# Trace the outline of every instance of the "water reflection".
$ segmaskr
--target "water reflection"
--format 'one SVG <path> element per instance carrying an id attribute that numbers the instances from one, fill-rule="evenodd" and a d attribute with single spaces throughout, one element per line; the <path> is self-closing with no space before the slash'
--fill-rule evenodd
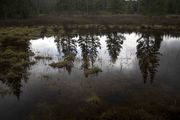
<path id="1" fill-rule="evenodd" d="M 93 30 L 83 31 L 65 28 L 54 27 L 53 29 L 42 28 L 43 37 L 29 41 L 21 39 L 10 39 L 0 40 L 0 95 L 4 98 L 0 100 L 0 114 L 1 118 L 22 120 L 26 119 L 27 115 L 32 114 L 31 118 L 37 119 L 42 118 L 47 115 L 51 120 L 52 114 L 55 119 L 66 119 L 70 116 L 74 117 L 85 116 L 94 118 L 101 117 L 105 118 L 115 114 L 110 110 L 114 110 L 114 106 L 118 106 L 122 112 L 124 111 L 129 113 L 129 105 L 134 107 L 133 109 L 135 112 L 138 106 L 143 106 L 144 110 L 143 113 L 151 113 L 148 111 L 152 111 L 159 106 L 169 110 L 169 106 L 165 106 L 170 103 L 174 108 L 178 105 L 175 101 L 179 101 L 179 78 L 180 78 L 178 62 L 180 60 L 179 53 L 179 39 L 159 32 L 139 32 L 127 33 L 114 30 L 115 31 L 97 31 Z M 57 68 L 51 67 L 50 64 L 54 62 L 69 63 Z M 47 37 L 47 31 L 55 32 L 50 37 Z M 149 82 L 154 84 L 143 85 L 143 79 L 145 83 Z M 14 96 L 20 99 L 20 101 L 14 101 Z M 88 114 L 92 111 L 96 111 L 91 114 Z M 35 59 L 38 55 L 40 59 Z M 30 64 L 35 60 L 35 64 Z M 140 113 L 142 113 L 142 107 L 140 109 Z M 23 111 L 20 115 L 18 111 Z M 61 113 L 60 118 L 57 115 Z M 119 112 L 118 108 L 115 113 Z M 51 59 L 47 59 L 48 55 Z M 154 106 L 151 108 L 152 102 Z M 123 104 L 124 109 L 121 109 Z"/>
<path id="2" fill-rule="evenodd" d="M 153 83 L 154 78 L 156 73 L 158 70 L 158 69 L 160 58 L 161 53 L 159 51 L 161 44 L 161 43 L 163 40 L 163 38 L 161 34 L 154 34 L 152 35 L 148 33 L 143 33 L 139 39 L 137 41 L 138 45 L 137 46 L 137 57 L 139 61 L 139 65 L 144 81 L 144 83 L 146 83 L 148 78 L 149 78 L 151 83 Z"/>
<path id="3" fill-rule="evenodd" d="M 125 38 L 123 34 L 115 32 L 113 33 L 112 33 L 108 35 L 107 36 L 107 41 L 106 39 L 107 44 L 107 48 L 109 52 L 109 54 L 111 57 L 112 62 L 115 63 L 117 59 L 122 48 L 123 43 L 126 38 Z"/>
<path id="4" fill-rule="evenodd" d="M 54 27 L 52 30 L 54 33 L 54 37 L 52 37 L 53 41 L 45 44 L 56 44 L 51 46 L 51 50 L 45 51 L 42 49 L 40 49 L 40 46 L 45 48 L 45 46 L 41 46 L 43 41 L 44 40 L 33 40 L 32 44 L 36 41 L 39 45 L 35 46 L 31 46 L 34 53 L 37 55 L 37 53 L 43 55 L 47 54 L 52 57 L 52 60 L 49 60 L 49 62 L 44 62 L 45 66 L 46 65 L 53 61 L 67 60 L 70 54 L 75 56 L 68 65 L 64 67 L 66 71 L 70 74 L 72 73 L 72 68 L 80 66 L 79 71 L 83 70 L 85 78 L 92 74 L 93 70 L 101 71 L 107 72 L 108 69 L 115 70 L 119 68 L 122 70 L 122 66 L 134 66 L 132 60 L 129 64 L 125 64 L 122 62 L 125 58 L 130 60 L 135 58 L 134 53 L 129 50 L 136 51 L 136 56 L 138 60 L 140 70 L 142 74 L 145 84 L 149 78 L 152 84 L 158 71 L 158 68 L 160 64 L 160 59 L 161 55 L 160 50 L 161 44 L 163 40 L 163 34 L 156 32 L 145 32 L 134 34 L 134 36 L 128 41 L 126 37 L 131 35 L 115 31 L 111 32 L 97 32 L 93 31 L 87 32 L 79 32 L 76 30 L 64 28 L 63 33 L 58 27 Z M 0 62 L 1 62 L 0 67 L 2 68 L 0 71 L 0 79 L 2 83 L 11 88 L 8 92 L 5 88 L 5 93 L 11 93 L 11 92 L 19 98 L 21 91 L 21 86 L 22 80 L 27 81 L 28 77 L 27 71 L 30 65 L 30 59 L 32 58 L 29 53 L 30 46 L 28 41 L 23 41 L 13 40 L 5 40 L 1 42 L 2 49 L 0 55 L 1 57 Z M 48 31 L 46 27 L 42 27 L 41 30 L 41 37 L 46 41 L 45 37 Z M 137 46 L 131 42 L 136 40 L 136 37 L 139 37 L 137 41 Z M 43 67 L 41 63 L 38 67 L 39 68 Z M 115 64 L 111 67 L 110 63 Z M 0 92 L 4 96 L 5 96 L 3 92 Z M 124 44 L 127 40 L 127 42 L 124 46 Z M 45 68 L 49 70 L 51 68 Z M 58 59 L 55 58 L 58 56 Z M 80 60 L 79 62 L 76 60 Z M 53 47 L 56 46 L 56 48 Z M 110 59 L 110 61 L 107 60 Z"/>
<path id="5" fill-rule="evenodd" d="M 67 58 L 71 53 L 72 56 L 72 54 L 76 56 L 77 52 L 76 47 L 77 47 L 76 43 L 77 45 L 77 41 L 73 38 L 76 36 L 70 34 L 64 33 L 61 37 L 57 36 L 56 35 L 55 43 L 56 41 L 58 51 L 61 56 L 61 52 L 63 54 L 63 58 Z M 70 75 L 71 71 L 71 70 L 73 66 L 73 62 L 75 59 L 75 57 L 74 57 L 71 63 L 69 64 L 71 65 L 66 66 L 66 69 L 69 73 Z"/>
<path id="6" fill-rule="evenodd" d="M 5 39 L 5 40 L 1 42 L 2 48 L 1 46 L 0 53 L 0 80 L 2 84 L 4 84 L 4 86 L 2 85 L 0 85 L 0 87 L 3 86 L 0 89 L 0 92 L 1 96 L 9 95 L 13 94 L 19 99 L 20 97 L 22 85 L 22 81 L 25 81 L 25 83 L 28 79 L 28 70 L 30 62 L 29 55 L 29 42 L 27 41 L 20 41 L 16 39 Z"/>
<path id="7" fill-rule="evenodd" d="M 85 76 L 88 77 L 88 72 L 86 72 L 88 69 L 89 71 L 89 69 L 94 67 L 94 63 L 96 59 L 98 54 L 98 50 L 96 49 L 101 48 L 100 40 L 98 36 L 92 34 L 88 34 L 86 35 L 80 35 L 78 41 L 79 45 L 81 49 L 82 55 L 82 62 L 83 60 L 82 66 L 81 66 L 84 71 Z"/>
<path id="8" fill-rule="evenodd" d="M 48 32 L 47 27 L 42 27 L 40 31 L 40 38 L 43 38 L 44 40 L 44 38 L 47 33 Z"/>
<path id="9" fill-rule="evenodd" d="M 108 33 L 107 35 L 99 35 L 92 32 L 84 34 L 79 33 L 79 35 L 78 36 L 75 32 L 74 35 L 70 29 L 66 30 L 61 34 L 59 34 L 56 29 L 55 31 L 56 31 L 55 37 L 54 37 L 57 48 L 57 50 L 59 54 L 59 60 L 66 59 L 69 55 L 73 54 L 73 55 L 77 56 L 81 55 L 82 59 L 80 58 L 77 59 L 81 59 L 81 68 L 84 72 L 85 77 L 89 77 L 89 72 L 86 71 L 91 70 L 95 67 L 97 67 L 101 66 L 100 59 L 97 59 L 99 51 L 103 46 L 103 52 L 101 52 L 102 60 L 102 61 L 106 61 L 106 57 L 110 57 L 112 63 L 115 64 L 117 60 L 121 58 L 124 53 L 124 58 L 121 59 L 132 59 L 133 56 L 128 57 L 126 52 L 128 51 L 124 52 L 121 56 L 120 53 L 122 49 L 123 51 L 123 44 L 126 39 L 126 38 L 123 33 L 117 32 Z M 160 59 L 160 55 L 161 55 L 159 51 L 161 44 L 163 40 L 163 36 L 159 33 L 152 33 L 154 34 L 146 32 L 148 33 L 143 33 L 139 35 L 139 39 L 137 41 L 137 50 L 136 54 L 139 61 L 139 65 L 144 81 L 144 83 L 146 83 L 148 78 L 149 78 L 152 84 L 153 81 L 158 68 Z M 71 63 L 66 66 L 65 67 L 69 74 L 72 72 L 72 68 L 74 67 L 73 62 L 74 62 L 76 57 L 75 56 Z M 81 51 L 77 51 L 77 47 L 78 47 L 82 50 Z M 122 61 L 123 60 L 118 60 L 117 64 Z M 108 51 L 109 55 L 106 54 L 106 50 Z M 135 46 L 130 42 L 131 46 Z M 106 39 L 102 39 L 103 36 Z M 122 65 L 124 63 L 120 63 L 122 67 Z M 134 41 L 135 39 L 131 40 Z M 120 58 L 118 58 L 119 56 L 120 55 Z"/>

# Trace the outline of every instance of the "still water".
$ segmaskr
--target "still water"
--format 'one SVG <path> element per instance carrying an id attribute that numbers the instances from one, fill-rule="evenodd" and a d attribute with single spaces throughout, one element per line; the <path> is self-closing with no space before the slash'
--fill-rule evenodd
<path id="1" fill-rule="evenodd" d="M 180 67 L 179 63 L 180 59 L 180 38 L 169 35 L 157 33 L 150 34 L 148 33 L 128 33 L 112 32 L 114 33 L 100 35 L 96 34 L 81 34 L 62 36 L 57 36 L 45 37 L 37 39 L 31 39 L 28 43 L 27 49 L 35 54 L 29 57 L 29 61 L 35 61 L 35 64 L 31 65 L 26 68 L 25 77 L 21 77 L 20 80 L 12 82 L 0 81 L 0 120 L 69 120 L 89 119 L 90 120 L 98 119 L 107 120 L 112 119 L 119 120 L 120 118 L 125 119 L 136 119 L 140 120 L 161 119 L 174 120 L 180 118 Z M 71 53 L 76 54 L 71 65 L 59 68 L 50 66 L 51 63 L 62 61 Z M 86 71 L 95 67 L 100 70 L 95 73 L 90 73 Z M 42 56 L 38 60 L 36 56 Z"/>

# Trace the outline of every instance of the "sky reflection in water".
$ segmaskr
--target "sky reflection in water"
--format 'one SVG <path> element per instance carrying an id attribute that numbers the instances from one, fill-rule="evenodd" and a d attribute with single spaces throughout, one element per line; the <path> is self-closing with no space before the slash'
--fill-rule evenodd
<path id="1" fill-rule="evenodd" d="M 29 74 L 27 82 L 22 81 L 22 85 L 20 99 L 18 100 L 12 94 L 0 98 L 0 115 L 6 120 L 14 118 L 18 120 L 22 119 L 38 107 L 40 103 L 45 103 L 49 105 L 53 104 L 52 101 L 52 97 L 54 102 L 59 101 L 58 103 L 68 107 L 72 105 L 72 108 L 92 94 L 95 94 L 108 104 L 125 104 L 139 101 L 140 102 L 149 98 L 148 102 L 153 102 L 150 99 L 156 96 L 156 100 L 163 100 L 164 96 L 167 101 L 175 99 L 180 100 L 179 97 L 180 90 L 178 89 L 180 86 L 180 66 L 178 66 L 180 59 L 179 53 L 180 51 L 180 39 L 171 37 L 158 35 L 150 36 L 147 34 L 140 34 L 138 35 L 134 33 L 130 34 L 124 34 L 118 33 L 116 34 L 112 34 L 105 36 L 81 36 L 68 38 L 46 37 L 44 39 L 30 40 L 30 48 L 35 54 L 35 56 L 47 56 L 52 57 L 52 60 L 48 60 L 44 59 L 38 60 L 36 64 L 31 66 L 29 70 Z M 71 52 L 77 53 L 72 68 L 63 68 L 59 69 L 49 66 L 50 63 L 62 60 Z M 94 66 L 98 66 L 103 71 L 97 74 L 93 74 L 89 75 L 85 74 L 85 70 Z M 83 66 L 84 58 L 89 59 L 90 66 Z M 80 41 L 80 39 L 87 40 L 87 43 Z M 0 83 L 1 88 L 5 86 L 3 83 Z M 75 42 L 67 43 L 73 39 Z M 31 56 L 31 60 L 35 60 L 35 58 Z"/>

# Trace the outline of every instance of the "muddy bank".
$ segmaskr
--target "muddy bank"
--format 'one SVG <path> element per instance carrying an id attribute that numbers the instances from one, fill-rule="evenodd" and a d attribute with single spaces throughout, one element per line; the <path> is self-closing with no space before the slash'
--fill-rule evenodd
<path id="1" fill-rule="evenodd" d="M 160 29 L 176 30 L 180 29 L 180 16 L 152 16 L 132 15 L 62 15 L 58 16 L 52 15 L 48 15 L 50 16 L 45 16 L 33 17 L 28 19 L 24 19 L 18 20 L 17 19 L 11 20 L 0 20 L 0 26 L 24 26 L 43 25 L 85 25 L 89 24 L 96 25 L 118 25 L 122 28 L 141 29 Z"/>

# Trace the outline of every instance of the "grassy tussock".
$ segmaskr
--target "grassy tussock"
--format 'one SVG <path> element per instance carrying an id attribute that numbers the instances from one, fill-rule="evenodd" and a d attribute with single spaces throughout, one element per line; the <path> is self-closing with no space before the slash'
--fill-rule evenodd
<path id="1" fill-rule="evenodd" d="M 93 67 L 85 70 L 85 74 L 89 74 L 87 75 L 94 74 L 98 74 L 98 73 L 103 71 L 98 67 Z"/>
<path id="2" fill-rule="evenodd" d="M 50 66 L 55 68 L 59 68 L 70 67 L 73 65 L 73 61 L 74 61 L 76 55 L 74 54 L 70 54 L 66 57 L 65 57 L 63 61 L 60 61 L 55 63 L 51 63 Z"/>

